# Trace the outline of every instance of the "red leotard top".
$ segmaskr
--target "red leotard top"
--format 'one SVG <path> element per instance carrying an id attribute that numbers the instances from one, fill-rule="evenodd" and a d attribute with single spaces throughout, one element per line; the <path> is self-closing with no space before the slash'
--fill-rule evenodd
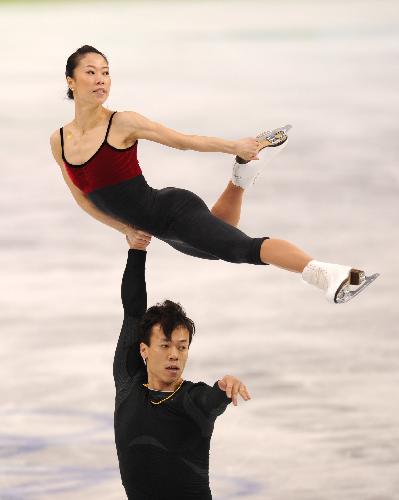
<path id="1" fill-rule="evenodd" d="M 108 144 L 107 140 L 113 117 L 116 112 L 113 112 L 110 118 L 105 137 L 103 142 L 91 158 L 81 165 L 75 165 L 71 164 L 66 160 L 64 152 L 64 145 L 63 128 L 60 129 L 62 152 L 62 157 L 68 174 L 75 186 L 86 194 L 98 189 L 124 181 L 142 174 L 137 157 L 137 141 L 130 147 L 123 149 L 119 149 Z"/>

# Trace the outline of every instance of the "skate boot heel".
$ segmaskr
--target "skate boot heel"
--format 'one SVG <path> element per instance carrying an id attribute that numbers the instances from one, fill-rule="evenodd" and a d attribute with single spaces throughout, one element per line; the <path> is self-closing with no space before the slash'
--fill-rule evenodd
<path id="1" fill-rule="evenodd" d="M 236 163 L 241 164 L 246 164 L 250 162 L 252 160 L 245 160 L 242 158 L 238 156 L 236 156 L 235 159 Z"/>
<path id="2" fill-rule="evenodd" d="M 365 281 L 365 272 L 357 269 L 351 269 L 350 273 L 349 284 L 351 285 L 355 285 L 357 286 L 361 284 Z"/>

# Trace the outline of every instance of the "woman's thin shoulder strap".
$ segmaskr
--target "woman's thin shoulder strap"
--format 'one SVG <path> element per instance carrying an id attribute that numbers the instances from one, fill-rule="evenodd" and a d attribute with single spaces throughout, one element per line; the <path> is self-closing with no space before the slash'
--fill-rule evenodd
<path id="1" fill-rule="evenodd" d="M 114 111 L 111 115 L 109 121 L 105 137 L 104 142 L 107 142 L 108 136 L 112 122 L 112 120 L 114 116 L 117 112 L 118 111 Z"/>
<path id="2" fill-rule="evenodd" d="M 61 127 L 60 130 L 61 147 L 62 153 L 62 158 L 65 162 L 64 149 L 64 140 L 63 127 Z"/>

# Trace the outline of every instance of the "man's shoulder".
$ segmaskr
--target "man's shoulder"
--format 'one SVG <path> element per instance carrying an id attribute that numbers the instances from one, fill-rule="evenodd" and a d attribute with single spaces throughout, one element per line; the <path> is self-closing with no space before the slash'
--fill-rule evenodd
<path id="1" fill-rule="evenodd" d="M 204 401 L 213 401 L 214 403 L 219 401 L 223 402 L 227 399 L 226 393 L 219 388 L 217 381 L 212 386 L 202 381 L 194 382 L 190 381 L 186 381 L 182 386 L 183 390 L 181 393 L 183 398 L 191 400 L 197 404 L 203 405 Z"/>
<path id="2" fill-rule="evenodd" d="M 213 389 L 213 387 L 206 383 L 202 381 L 193 382 L 188 380 L 185 380 L 183 385 L 182 388 L 183 388 L 185 393 L 189 393 L 193 391 L 195 392 L 208 391 Z"/>
<path id="3" fill-rule="evenodd" d="M 194 382 L 189 380 L 185 380 L 183 386 L 183 387 L 186 386 L 191 388 L 194 387 L 198 386 L 201 387 L 206 387 L 210 388 L 212 387 L 208 384 L 202 381 L 200 381 Z"/>
<path id="4" fill-rule="evenodd" d="M 182 391 L 180 400 L 183 405 L 184 411 L 196 422 L 204 436 L 211 436 L 213 431 L 214 420 L 223 412 L 230 401 L 225 392 L 219 388 L 217 382 L 212 386 L 202 381 L 196 382 L 187 381 L 183 386 L 185 391 Z"/>

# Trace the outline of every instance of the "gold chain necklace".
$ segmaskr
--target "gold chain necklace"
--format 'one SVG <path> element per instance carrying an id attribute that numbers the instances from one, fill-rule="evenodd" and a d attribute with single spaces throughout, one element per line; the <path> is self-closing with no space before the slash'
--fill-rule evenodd
<path id="1" fill-rule="evenodd" d="M 183 378 L 182 380 L 178 387 L 168 396 L 158 401 L 152 401 L 150 400 L 151 403 L 155 405 L 158 405 L 164 402 L 169 399 L 179 390 L 182 385 L 184 381 Z M 143 384 L 144 387 L 149 388 L 149 384 L 147 383 Z"/>

